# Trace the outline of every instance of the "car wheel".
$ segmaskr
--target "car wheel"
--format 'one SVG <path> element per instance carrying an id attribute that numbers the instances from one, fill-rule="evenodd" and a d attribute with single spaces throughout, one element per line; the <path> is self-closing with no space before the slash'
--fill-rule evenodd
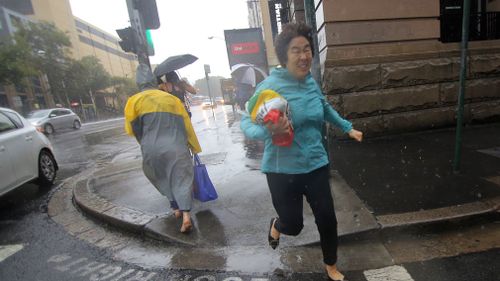
<path id="1" fill-rule="evenodd" d="M 75 129 L 79 129 L 81 128 L 81 124 L 80 121 L 76 120 L 73 122 L 73 128 Z"/>
<path id="2" fill-rule="evenodd" d="M 46 124 L 44 127 L 44 132 L 47 134 L 52 134 L 54 133 L 54 129 L 52 125 L 50 124 Z"/>
<path id="3" fill-rule="evenodd" d="M 56 177 L 56 173 L 57 169 L 55 160 L 51 153 L 44 150 L 40 152 L 38 163 L 38 182 L 41 187 L 48 187 L 52 186 L 54 182 Z"/>

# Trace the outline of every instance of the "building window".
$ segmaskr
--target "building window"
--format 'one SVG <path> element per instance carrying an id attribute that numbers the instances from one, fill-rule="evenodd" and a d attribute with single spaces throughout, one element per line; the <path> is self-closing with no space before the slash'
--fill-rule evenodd
<path id="1" fill-rule="evenodd" d="M 469 41 L 490 40 L 500 39 L 500 11 L 488 12 L 486 9 L 486 0 L 471 0 L 469 32 Z M 440 41 L 445 42 L 460 42 L 462 34 L 463 0 L 440 0 L 440 28 L 441 34 Z"/>

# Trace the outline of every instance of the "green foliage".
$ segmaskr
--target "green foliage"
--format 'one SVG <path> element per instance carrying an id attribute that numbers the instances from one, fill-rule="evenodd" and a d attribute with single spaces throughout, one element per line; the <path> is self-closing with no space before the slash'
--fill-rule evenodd
<path id="1" fill-rule="evenodd" d="M 117 95 L 123 95 L 127 96 L 127 97 L 137 93 L 140 91 L 135 82 L 133 79 L 122 77 L 116 77 L 116 76 L 111 78 L 111 84 L 115 89 Z"/>
<path id="2" fill-rule="evenodd" d="M 71 62 L 66 70 L 65 77 L 65 81 L 66 91 L 69 97 L 73 100 L 79 100 L 80 98 L 89 103 L 91 102 L 90 95 L 91 91 L 93 95 L 97 91 L 107 89 L 111 84 L 111 78 L 97 58 L 93 56 L 85 56 L 80 60 L 74 61 L 76 60 L 71 61 Z"/>
<path id="3" fill-rule="evenodd" d="M 23 84 L 25 81 L 25 77 L 36 75 L 37 73 L 36 69 L 32 65 L 26 58 L 30 57 L 31 50 L 27 42 L 20 40 L 15 43 L 11 42 L 3 42 L 0 46 L 0 84 Z"/>
<path id="4" fill-rule="evenodd" d="M 31 23 L 26 26 L 17 26 L 18 30 L 14 37 L 15 45 L 22 45 L 26 44 L 31 51 L 24 56 L 25 64 L 31 65 L 31 67 L 47 75 L 52 94 L 59 104 L 66 100 L 62 98 L 64 95 L 64 82 L 65 72 L 68 64 L 71 60 L 69 56 L 69 48 L 72 45 L 67 34 L 57 28 L 54 24 L 46 22 L 39 22 L 37 23 Z"/>

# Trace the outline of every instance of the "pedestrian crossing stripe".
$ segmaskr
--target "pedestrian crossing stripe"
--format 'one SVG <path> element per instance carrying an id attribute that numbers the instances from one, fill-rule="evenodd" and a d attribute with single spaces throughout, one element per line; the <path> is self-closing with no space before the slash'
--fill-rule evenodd
<path id="1" fill-rule="evenodd" d="M 14 254 L 23 249 L 24 246 L 21 244 L 15 244 L 13 245 L 0 245 L 0 262 L 2 262 L 10 256 Z"/>
<path id="2" fill-rule="evenodd" d="M 365 277 L 367 281 L 415 281 L 406 270 L 404 267 L 396 265 L 378 269 L 368 270 L 363 272 Z"/>

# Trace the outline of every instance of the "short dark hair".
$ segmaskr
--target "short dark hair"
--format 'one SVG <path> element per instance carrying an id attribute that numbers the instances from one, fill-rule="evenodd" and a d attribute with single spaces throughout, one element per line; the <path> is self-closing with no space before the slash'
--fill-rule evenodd
<path id="1" fill-rule="evenodd" d="M 179 82 L 180 80 L 180 79 L 176 72 L 174 71 L 170 72 L 169 72 L 166 74 L 165 75 L 166 82 L 175 83 Z"/>
<path id="2" fill-rule="evenodd" d="M 308 41 L 311 47 L 312 54 L 314 57 L 314 46 L 312 34 L 312 28 L 304 23 L 290 23 L 282 26 L 282 32 L 277 36 L 274 44 L 275 46 L 275 51 L 279 61 L 282 67 L 286 67 L 286 64 L 288 60 L 287 53 L 290 42 L 295 38 L 301 36 L 305 37 Z"/>

